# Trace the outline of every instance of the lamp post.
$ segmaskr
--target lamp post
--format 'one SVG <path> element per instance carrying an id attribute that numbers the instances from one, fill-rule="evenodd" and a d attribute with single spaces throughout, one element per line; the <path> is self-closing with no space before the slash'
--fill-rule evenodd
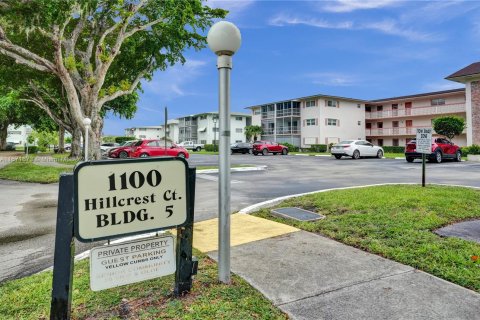
<path id="1" fill-rule="evenodd" d="M 218 120 L 216 117 L 213 117 L 214 131 L 213 129 L 214 133 L 214 138 L 213 142 L 214 148 L 214 153 L 216 150 L 216 127 L 217 129 L 216 125 Z"/>
<path id="2" fill-rule="evenodd" d="M 224 283 L 230 283 L 230 176 L 230 81 L 230 72 L 232 68 L 232 57 L 239 48 L 241 43 L 241 35 L 239 29 L 232 23 L 225 21 L 221 21 L 214 24 L 209 31 L 207 37 L 207 41 L 210 48 L 217 56 L 217 68 L 219 71 L 219 121 L 220 126 L 219 135 L 219 214 L 218 264 L 219 262 L 218 274 L 219 280 Z"/>
<path id="3" fill-rule="evenodd" d="M 83 122 L 85 129 L 84 154 L 84 161 L 88 161 L 88 149 L 89 151 L 88 144 L 89 130 L 91 123 L 91 119 L 89 118 L 85 118 L 84 117 Z"/>

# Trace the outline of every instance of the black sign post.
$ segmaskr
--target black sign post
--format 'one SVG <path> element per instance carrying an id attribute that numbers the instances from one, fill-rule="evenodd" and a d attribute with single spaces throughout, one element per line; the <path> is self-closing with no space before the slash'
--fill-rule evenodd
<path id="1" fill-rule="evenodd" d="M 50 320 L 65 319 L 70 319 L 75 248 L 74 237 L 80 238 L 76 232 L 77 228 L 74 224 L 75 202 L 77 191 L 73 174 L 62 174 L 60 177 L 56 228 L 54 262 L 50 316 Z M 196 168 L 187 168 L 186 190 L 187 194 L 187 218 L 184 224 L 175 226 L 177 230 L 176 257 L 176 267 L 174 293 L 177 296 L 190 292 L 192 285 L 192 276 L 196 274 L 198 263 L 196 259 L 192 256 L 195 190 Z M 167 161 L 178 160 L 169 158 L 150 159 L 146 161 Z M 114 163 L 138 162 L 144 160 L 125 160 Z M 105 164 L 105 161 L 93 161 L 89 164 Z M 122 235 L 103 237 L 103 239 L 117 238 Z M 172 227 L 164 227 L 156 231 L 169 229 Z M 186 163 L 183 159 L 180 160 Z"/>

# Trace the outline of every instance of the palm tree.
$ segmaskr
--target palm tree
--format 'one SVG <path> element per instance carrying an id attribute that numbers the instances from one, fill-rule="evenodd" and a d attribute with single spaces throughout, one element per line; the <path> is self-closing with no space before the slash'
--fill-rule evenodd
<path id="1" fill-rule="evenodd" d="M 250 141 L 252 136 L 254 137 L 254 141 L 258 140 L 257 139 L 257 136 L 261 135 L 263 132 L 261 126 L 255 125 L 245 126 L 245 132 L 246 138 L 249 142 Z"/>

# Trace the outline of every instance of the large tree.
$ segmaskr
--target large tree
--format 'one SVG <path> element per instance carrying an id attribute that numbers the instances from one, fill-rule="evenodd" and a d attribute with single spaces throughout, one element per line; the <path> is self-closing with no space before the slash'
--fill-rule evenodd
<path id="1" fill-rule="evenodd" d="M 11 58 L 15 63 L 25 65 L 39 73 L 50 76 L 61 83 L 67 104 L 59 107 L 71 118 L 72 132 L 82 132 L 84 117 L 92 118 L 92 124 L 89 132 L 90 152 L 96 159 L 100 157 L 99 147 L 106 106 L 121 97 L 130 95 L 138 90 L 142 79 L 150 79 L 155 70 L 162 70 L 178 62 L 184 63 L 183 51 L 187 48 L 201 49 L 205 46 L 206 40 L 203 34 L 211 24 L 213 18 L 224 17 L 226 12 L 220 9 L 212 9 L 203 5 L 201 0 L 180 1 L 176 0 L 78 0 L 56 1 L 52 0 L 5 0 L 0 7 L 0 54 Z M 45 100 L 45 93 L 38 90 L 40 96 Z M 40 102 L 44 107 L 50 110 L 51 106 Z"/>
<path id="2" fill-rule="evenodd" d="M 433 120 L 433 128 L 435 132 L 446 137 L 451 140 L 456 136 L 461 134 L 465 128 L 466 124 L 464 119 L 457 116 L 443 116 L 445 117 L 440 117 Z"/>

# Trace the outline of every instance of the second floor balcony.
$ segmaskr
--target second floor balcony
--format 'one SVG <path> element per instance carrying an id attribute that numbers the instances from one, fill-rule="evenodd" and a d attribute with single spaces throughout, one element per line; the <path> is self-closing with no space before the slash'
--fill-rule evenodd
<path id="1" fill-rule="evenodd" d="M 419 128 L 423 128 L 426 126 L 421 126 L 417 127 L 411 126 L 413 127 L 402 127 L 382 128 L 378 128 L 366 129 L 366 136 L 412 136 L 416 135 L 416 129 Z M 466 132 L 466 128 L 463 132 L 464 135 Z"/>
<path id="2" fill-rule="evenodd" d="M 397 109 L 392 110 L 378 111 L 366 112 L 366 119 L 380 119 L 402 117 L 420 116 L 424 116 L 444 114 L 450 114 L 466 112 L 466 108 L 465 103 L 458 103 L 456 104 L 448 104 L 436 106 L 431 106 L 417 107 Z"/>

